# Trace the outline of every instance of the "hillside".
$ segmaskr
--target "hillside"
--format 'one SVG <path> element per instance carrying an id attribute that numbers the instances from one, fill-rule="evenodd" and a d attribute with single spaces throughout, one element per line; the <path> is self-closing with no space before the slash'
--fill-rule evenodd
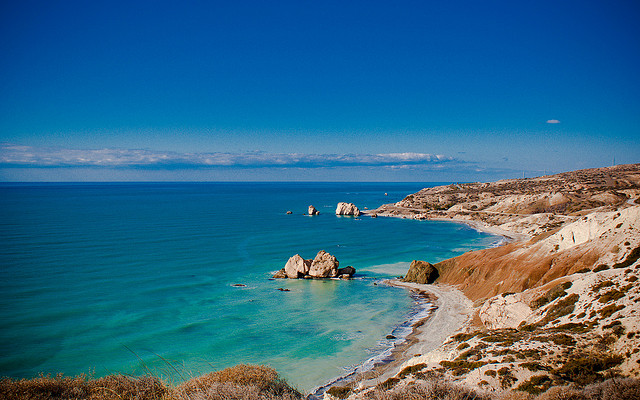
<path id="1" fill-rule="evenodd" d="M 373 390 L 400 393 L 414 386 L 431 385 L 434 379 L 489 393 L 512 390 L 533 394 L 545 393 L 549 388 L 581 389 L 607 379 L 620 388 L 624 377 L 639 377 L 640 370 L 640 199 L 640 164 L 571 172 L 539 178 L 435 187 L 421 190 L 397 203 L 383 206 L 372 212 L 381 216 L 462 221 L 519 239 L 500 247 L 470 252 L 434 265 L 440 273 L 435 285 L 459 289 L 474 302 L 474 309 L 469 315 L 467 324 L 438 348 L 423 354 L 411 354 L 394 376 L 375 389 L 360 387 L 355 396 L 365 396 Z M 588 398 L 581 392 L 574 398 Z M 429 284 L 421 289 L 428 292 Z"/>
<path id="2" fill-rule="evenodd" d="M 372 212 L 378 215 L 422 219 L 439 219 L 463 221 L 508 234 L 521 240 L 503 246 L 464 254 L 436 265 L 440 273 L 439 283 L 458 285 L 470 299 L 479 300 L 507 292 L 518 292 L 545 284 L 557 278 L 603 264 L 612 265 L 625 259 L 633 249 L 640 245 L 640 217 L 637 204 L 640 200 L 640 163 L 613 167 L 584 170 L 537 178 L 442 186 L 422 190 L 394 204 L 385 205 Z"/>

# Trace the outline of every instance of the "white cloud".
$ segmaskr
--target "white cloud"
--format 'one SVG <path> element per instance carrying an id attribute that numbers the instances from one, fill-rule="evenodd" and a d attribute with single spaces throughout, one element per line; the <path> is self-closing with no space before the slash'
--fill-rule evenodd
<path id="1" fill-rule="evenodd" d="M 65 167 L 116 168 L 173 169 L 240 168 L 264 168 L 268 167 L 291 168 L 312 168 L 366 166 L 387 166 L 391 167 L 414 166 L 433 166 L 458 162 L 453 157 L 420 153 L 352 154 L 269 153 L 260 151 L 245 153 L 184 153 L 138 149 L 74 149 L 35 147 L 0 143 L 0 167 L 60 168 Z"/>
<path id="2" fill-rule="evenodd" d="M 551 120 L 547 120 L 546 123 L 551 124 L 559 124 L 560 122 L 559 120 L 555 119 L 549 119 Z"/>

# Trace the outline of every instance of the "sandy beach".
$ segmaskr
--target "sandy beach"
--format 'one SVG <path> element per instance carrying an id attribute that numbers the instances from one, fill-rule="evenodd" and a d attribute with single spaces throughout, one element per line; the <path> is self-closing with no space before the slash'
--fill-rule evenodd
<path id="1" fill-rule="evenodd" d="M 362 388 L 371 387 L 392 377 L 402 370 L 408 360 L 414 357 L 429 358 L 443 358 L 438 349 L 448 337 L 465 327 L 471 320 L 473 312 L 473 303 L 460 291 L 452 286 L 442 285 L 431 285 L 403 282 L 398 279 L 385 282 L 391 285 L 426 294 L 436 308 L 430 315 L 415 326 L 413 333 L 407 337 L 407 342 L 396 349 L 393 354 L 394 362 L 379 366 L 357 384 Z"/>

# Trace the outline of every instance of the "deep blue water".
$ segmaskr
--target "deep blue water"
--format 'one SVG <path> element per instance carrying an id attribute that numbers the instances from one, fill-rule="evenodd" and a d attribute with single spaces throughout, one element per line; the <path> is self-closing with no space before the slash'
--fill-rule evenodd
<path id="1" fill-rule="evenodd" d="M 377 280 L 404 274 L 413 258 L 436 262 L 469 250 L 486 247 L 497 239 L 459 224 L 389 218 L 338 217 L 333 214 L 339 201 L 353 202 L 362 209 L 396 201 L 430 184 L 378 183 L 114 183 L 105 184 L 0 184 L 0 358 L 0 376 L 31 377 L 41 373 L 145 374 L 150 371 L 174 381 L 240 363 L 269 364 L 305 392 L 382 352 L 390 343 L 384 337 L 416 311 L 414 302 L 405 290 L 378 284 Z M 311 259 L 321 248 L 335 255 L 343 266 L 354 265 L 360 279 L 345 281 L 269 280 L 295 253 Z M 322 213 L 318 217 L 303 216 L 311 203 Z"/>

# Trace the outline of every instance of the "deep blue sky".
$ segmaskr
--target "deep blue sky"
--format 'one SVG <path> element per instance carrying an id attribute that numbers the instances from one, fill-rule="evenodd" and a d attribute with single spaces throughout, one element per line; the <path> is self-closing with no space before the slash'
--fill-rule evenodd
<path id="1" fill-rule="evenodd" d="M 0 4 L 0 180 L 350 180 L 471 181 L 527 176 L 591 167 L 640 162 L 640 5 L 637 1 L 477 1 L 247 2 L 21 1 Z"/>

